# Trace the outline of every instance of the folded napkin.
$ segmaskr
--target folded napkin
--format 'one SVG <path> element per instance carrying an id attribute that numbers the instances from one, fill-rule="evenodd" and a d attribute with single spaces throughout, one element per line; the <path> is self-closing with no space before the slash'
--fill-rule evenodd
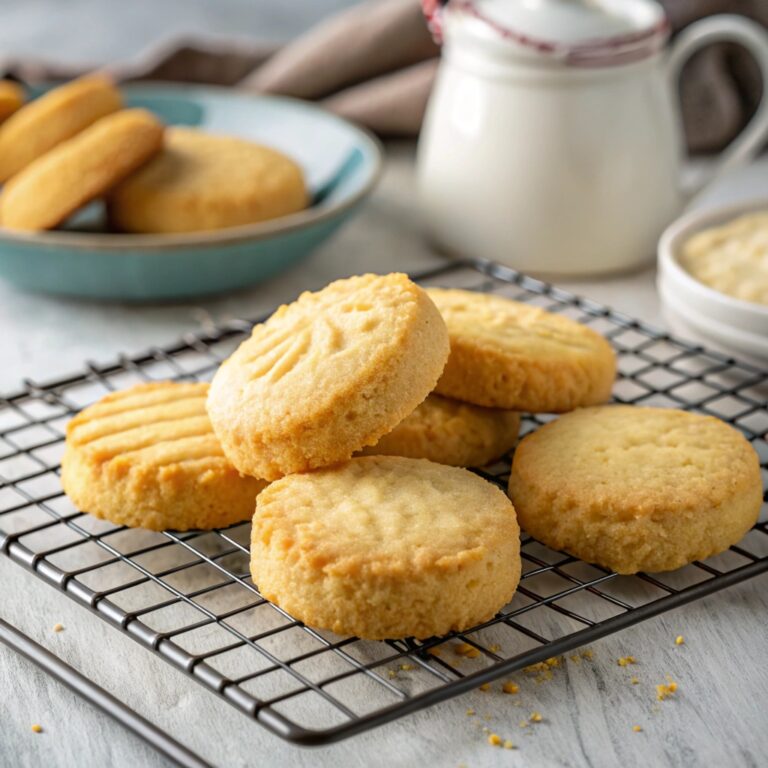
<path id="1" fill-rule="evenodd" d="M 417 136 L 439 59 L 439 49 L 427 30 L 418 0 L 369 0 L 332 17 L 278 50 L 255 43 L 176 40 L 110 68 L 119 80 L 163 80 L 234 85 L 256 92 L 282 94 L 318 101 L 331 110 L 384 136 Z M 718 152 L 739 132 L 756 108 L 762 89 L 758 67 L 745 51 L 728 44 L 717 44 L 696 55 L 684 72 L 680 89 L 687 142 L 691 152 Z M 768 27 L 768 2 L 764 0 L 663 0 L 674 33 L 701 17 L 723 12 L 743 14 Z M 37 60 L 0 60 L 0 70 L 27 82 L 76 76 L 79 72 Z M 258 16 L 254 9 L 254 28 Z"/>

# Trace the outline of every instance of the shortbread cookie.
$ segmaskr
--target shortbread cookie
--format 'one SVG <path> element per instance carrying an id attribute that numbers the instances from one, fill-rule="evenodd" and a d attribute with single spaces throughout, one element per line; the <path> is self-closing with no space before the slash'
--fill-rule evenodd
<path id="1" fill-rule="evenodd" d="M 336 281 L 317 293 L 303 293 L 296 302 L 280 307 L 268 321 L 255 327 L 252 334 L 221 367 L 213 379 L 207 406 L 215 430 L 228 457 L 241 472 L 271 480 L 293 472 L 300 472 L 349 459 L 354 452 L 375 443 L 414 410 L 433 388 L 448 356 L 449 346 L 445 323 L 425 292 L 402 274 L 367 275 Z"/>
<path id="2" fill-rule="evenodd" d="M 5 181 L 30 163 L 62 142 L 72 137 L 99 119 L 119 109 L 122 103 L 120 94 L 108 78 L 100 75 L 91 75 L 68 83 L 52 90 L 18 110 L 0 126 L 0 183 Z"/>
<path id="3" fill-rule="evenodd" d="M 171 233 L 214 230 L 259 222 L 296 212 L 308 206 L 308 197 L 301 169 L 294 161 L 276 150 L 242 139 L 206 134 L 189 128 L 171 128 L 163 152 L 144 168 L 116 188 L 111 196 L 109 211 L 111 223 L 119 230 L 136 233 Z"/>
<path id="4" fill-rule="evenodd" d="M 4 121 L 11 115 L 17 111 L 24 105 L 25 97 L 24 90 L 18 83 L 8 80 L 0 80 L 0 121 Z"/>
<path id="5" fill-rule="evenodd" d="M 428 293 L 440 310 L 448 328 L 451 345 L 451 356 L 435 390 L 440 394 L 479 405 L 531 412 L 564 412 L 577 407 L 602 403 L 609 399 L 616 367 L 614 354 L 606 340 L 596 332 L 568 318 L 499 296 L 460 290 L 429 288 Z"/>
<path id="6" fill-rule="evenodd" d="M 513 596 L 520 577 L 519 531 L 513 506 L 500 489 L 471 472 L 418 459 L 376 456 L 356 458 L 340 466 L 305 474 L 292 475 L 275 482 L 259 495 L 252 528 L 251 573 L 262 595 L 309 625 L 370 639 L 431 636 L 462 630 L 492 618 Z"/>
<path id="7" fill-rule="evenodd" d="M 361 453 L 365 455 L 389 455 L 428 459 L 434 462 L 462 467 L 483 466 L 505 454 L 514 446 L 519 431 L 520 417 L 516 412 L 499 409 L 485 408 L 431 394 L 417 409 L 374 445 L 364 449 Z"/>
<path id="8" fill-rule="evenodd" d="M 118 524 L 157 530 L 207 529 L 226 526 L 249 519 L 253 513 L 256 495 L 267 485 L 264 481 L 240 475 L 226 458 L 212 430 L 205 408 L 208 384 L 160 382 L 138 385 L 126 390 L 109 394 L 84 410 L 68 424 L 65 454 L 62 461 L 62 483 L 65 491 L 80 509 Z"/>
<path id="9" fill-rule="evenodd" d="M 146 162 L 162 148 L 163 126 L 149 111 L 141 109 L 121 111 L 103 118 L 31 163 L 7 183 L 0 197 L 0 221 L 4 227 L 22 230 L 38 230 L 52 228 L 63 221 L 84 204 L 102 195 L 115 184 Z"/>
<path id="10" fill-rule="evenodd" d="M 555 420 L 523 439 L 515 452 L 509 490 L 523 529 L 544 544 L 623 574 L 671 570 L 722 551 L 739 541 L 757 520 L 763 495 L 757 453 L 739 432 L 717 419 L 676 410 L 622 406 L 606 406 L 579 410 Z"/>

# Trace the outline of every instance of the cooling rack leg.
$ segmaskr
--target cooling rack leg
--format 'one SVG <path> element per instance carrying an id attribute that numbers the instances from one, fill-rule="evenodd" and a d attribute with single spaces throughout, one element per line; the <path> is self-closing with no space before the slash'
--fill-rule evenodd
<path id="1" fill-rule="evenodd" d="M 150 744 L 166 757 L 185 768 L 213 768 L 208 763 L 176 741 L 169 735 L 128 707 L 122 702 L 4 620 L 0 618 L 0 641 L 25 657 Z"/>

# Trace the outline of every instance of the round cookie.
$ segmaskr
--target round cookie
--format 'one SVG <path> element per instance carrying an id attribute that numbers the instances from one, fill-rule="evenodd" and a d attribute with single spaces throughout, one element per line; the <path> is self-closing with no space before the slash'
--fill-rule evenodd
<path id="1" fill-rule="evenodd" d="M 0 126 L 0 182 L 4 182 L 27 165 L 62 142 L 74 136 L 100 118 L 118 110 L 122 104 L 121 96 L 109 78 L 101 75 L 91 75 L 73 81 L 52 90 L 36 99 L 17 111 Z"/>
<path id="2" fill-rule="evenodd" d="M 280 307 L 266 322 L 255 327 L 252 334 L 221 367 L 212 381 L 208 404 L 211 421 L 228 457 L 241 472 L 270 480 L 349 459 L 354 452 L 375 443 L 414 410 L 433 389 L 448 356 L 449 342 L 444 322 L 425 292 L 402 274 L 368 275 L 336 281 L 317 293 L 304 292 L 294 303 Z"/>
<path id="3" fill-rule="evenodd" d="M 438 307 L 448 327 L 451 345 L 451 355 L 436 388 L 437 393 L 478 405 L 530 412 L 564 412 L 578 407 L 602 403 L 609 399 L 616 369 L 615 357 L 607 341 L 596 332 L 568 318 L 499 296 L 454 289 L 428 288 L 428 293 Z"/>
<path id="4" fill-rule="evenodd" d="M 11 115 L 17 111 L 24 105 L 25 99 L 24 89 L 17 83 L 9 80 L 0 80 L 0 121 L 4 121 Z"/>
<path id="5" fill-rule="evenodd" d="M 6 228 L 31 231 L 51 228 L 62 222 L 83 205 L 100 196 L 111 187 L 144 163 L 162 148 L 163 126 L 149 111 L 141 109 L 121 111 L 103 118 L 28 165 L 6 184 L 0 197 L 0 222 Z"/>
<path id="6" fill-rule="evenodd" d="M 121 525 L 159 530 L 207 529 L 227 526 L 251 518 L 256 496 L 267 484 L 263 481 L 240 475 L 226 458 L 212 430 L 205 408 L 208 384 L 159 382 L 138 385 L 126 390 L 109 394 L 77 415 L 68 423 L 65 453 L 62 462 L 62 483 L 65 491 L 79 509 Z"/>
<path id="7" fill-rule="evenodd" d="M 676 410 L 615 405 L 582 409 L 563 416 L 524 438 L 516 450 L 508 489 L 523 529 L 546 545 L 623 574 L 671 570 L 721 552 L 741 539 L 757 520 L 762 500 L 759 464 L 755 451 L 739 432 L 717 419 Z"/>
<path id="8" fill-rule="evenodd" d="M 301 169 L 294 161 L 277 151 L 243 139 L 212 135 L 185 128 L 170 128 L 164 149 L 154 160 L 115 189 L 110 198 L 109 213 L 112 224 L 119 230 L 135 233 L 171 233 L 213 230 L 254 223 L 293 213 L 307 207 L 308 197 Z"/>
<path id="9" fill-rule="evenodd" d="M 285 477 L 269 486 L 259 495 L 253 522 L 251 548 L 251 573 L 262 595 L 309 625 L 370 639 L 413 637 L 424 638 L 465 629 L 491 618 L 512 598 L 520 578 L 519 529 L 512 504 L 499 488 L 468 471 L 417 459 L 377 456 L 356 458 L 338 467 Z"/>
<path id="10" fill-rule="evenodd" d="M 517 439 L 520 423 L 519 413 L 507 410 L 484 408 L 432 394 L 390 432 L 385 435 L 374 445 L 363 449 L 362 455 L 389 455 L 428 459 L 433 462 L 461 467 L 484 466 L 511 450 Z"/>

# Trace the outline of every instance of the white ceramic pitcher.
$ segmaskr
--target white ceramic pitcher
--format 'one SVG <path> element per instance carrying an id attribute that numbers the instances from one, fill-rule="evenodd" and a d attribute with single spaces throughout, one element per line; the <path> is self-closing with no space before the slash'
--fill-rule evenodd
<path id="1" fill-rule="evenodd" d="M 659 233 L 679 214 L 688 196 L 702 188 L 683 190 L 680 179 L 683 140 L 677 101 L 677 85 L 681 68 L 694 52 L 712 42 L 737 42 L 748 49 L 760 65 L 764 83 L 763 100 L 749 125 L 721 156 L 706 181 L 755 156 L 768 134 L 768 34 L 757 24 L 733 15 L 712 16 L 691 25 L 667 48 L 669 26 L 661 6 L 651 0 L 454 0 L 441 12 L 444 52 L 419 143 L 418 164 L 419 194 L 428 229 L 438 245 L 451 254 L 498 261 L 527 272 L 570 275 L 630 270 L 652 260 Z"/>

